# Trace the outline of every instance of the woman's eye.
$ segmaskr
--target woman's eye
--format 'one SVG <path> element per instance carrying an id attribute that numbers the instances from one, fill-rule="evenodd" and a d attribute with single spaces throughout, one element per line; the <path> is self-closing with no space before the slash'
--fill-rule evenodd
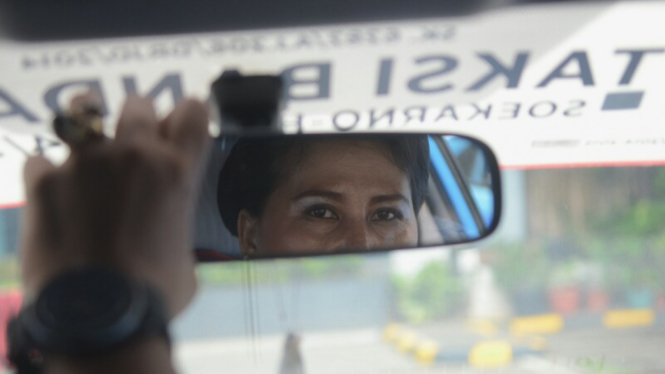
<path id="1" fill-rule="evenodd" d="M 372 221 L 392 221 L 397 219 L 401 219 L 401 217 L 402 217 L 400 213 L 392 210 L 378 210 L 372 217 Z"/>
<path id="2" fill-rule="evenodd" d="M 337 219 L 337 215 L 330 209 L 325 207 L 316 207 L 307 211 L 307 214 L 311 216 L 316 218 L 327 219 Z"/>

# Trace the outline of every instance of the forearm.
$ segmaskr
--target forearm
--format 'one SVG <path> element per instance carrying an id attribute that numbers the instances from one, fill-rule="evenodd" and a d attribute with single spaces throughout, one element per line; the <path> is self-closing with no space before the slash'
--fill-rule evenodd
<path id="1" fill-rule="evenodd" d="M 45 374 L 116 374 L 120 373 L 153 374 L 176 374 L 172 363 L 170 349 L 165 340 L 157 337 L 152 337 L 134 341 L 112 353 L 82 359 L 61 356 L 47 357 L 45 364 Z"/>

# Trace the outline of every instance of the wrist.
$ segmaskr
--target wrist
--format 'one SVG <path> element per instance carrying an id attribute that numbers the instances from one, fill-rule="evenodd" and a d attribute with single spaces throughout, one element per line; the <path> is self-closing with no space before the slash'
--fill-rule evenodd
<path id="1" fill-rule="evenodd" d="M 80 374 L 97 373 L 101 374 L 110 373 L 114 374 L 128 372 L 140 374 L 175 373 L 172 363 L 169 344 L 166 339 L 154 336 L 136 338 L 114 351 L 83 357 L 56 355 L 49 355 L 44 358 L 44 374 Z"/>
<path id="2" fill-rule="evenodd" d="M 118 361 L 120 365 L 131 364 L 137 366 L 141 371 L 130 369 L 129 372 L 151 373 L 143 364 L 143 359 L 135 360 L 136 352 L 144 354 L 146 359 L 161 368 L 168 362 L 170 368 L 168 322 L 164 303 L 159 291 L 142 282 L 136 281 L 117 272 L 101 268 L 83 268 L 66 272 L 51 280 L 34 302 L 24 306 L 20 314 L 10 322 L 8 329 L 9 347 L 9 358 L 20 370 L 25 367 L 26 373 L 36 369 L 50 372 L 51 367 L 57 370 L 64 368 L 81 369 L 73 372 L 89 372 L 98 363 L 106 363 Z M 98 369 L 90 372 L 103 372 Z"/>

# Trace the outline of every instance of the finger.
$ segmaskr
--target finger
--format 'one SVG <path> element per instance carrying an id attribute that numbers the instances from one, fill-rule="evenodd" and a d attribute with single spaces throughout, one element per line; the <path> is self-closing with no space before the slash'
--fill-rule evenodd
<path id="1" fill-rule="evenodd" d="M 189 99 L 179 104 L 168 117 L 163 120 L 162 126 L 168 142 L 174 145 L 179 153 L 183 158 L 187 168 L 195 171 L 200 169 L 209 146 L 209 138 L 208 129 L 209 117 L 207 108 L 204 103 L 197 100 Z"/>
<path id="2" fill-rule="evenodd" d="M 29 201 L 32 196 L 34 196 L 34 192 L 35 188 L 44 177 L 46 175 L 55 170 L 57 168 L 48 160 L 42 156 L 31 156 L 25 163 L 23 173 L 26 196 Z"/>
<path id="3" fill-rule="evenodd" d="M 27 202 L 22 219 L 21 241 L 22 273 L 25 300 L 33 300 L 36 296 L 37 291 L 42 288 L 43 284 L 59 269 L 53 265 L 62 262 L 53 258 L 54 252 L 48 250 L 59 244 L 59 236 L 62 232 L 60 225 L 62 221 L 52 207 L 57 202 L 54 198 L 57 194 L 53 185 L 56 167 L 52 163 L 42 156 L 34 156 L 27 159 L 24 166 L 23 176 L 26 192 Z"/>
<path id="4" fill-rule="evenodd" d="M 36 230 L 37 221 L 47 221 L 53 223 L 45 227 L 46 231 L 41 233 L 38 237 L 34 235 L 27 235 L 31 242 L 45 240 L 48 235 L 51 240 L 51 244 L 55 244 L 52 239 L 56 236 L 44 234 L 57 231 L 58 219 L 53 219 L 54 209 L 46 209 L 57 201 L 54 197 L 57 195 L 55 185 L 56 167 L 48 160 L 42 156 L 34 156 L 27 159 L 24 166 L 23 175 L 26 197 L 26 207 L 24 217 L 24 233 L 31 230 Z"/>
<path id="5" fill-rule="evenodd" d="M 125 143 L 149 141 L 157 138 L 157 119 L 152 102 L 149 98 L 135 97 L 131 97 L 126 100 L 121 113 L 116 130 L 116 142 Z"/>

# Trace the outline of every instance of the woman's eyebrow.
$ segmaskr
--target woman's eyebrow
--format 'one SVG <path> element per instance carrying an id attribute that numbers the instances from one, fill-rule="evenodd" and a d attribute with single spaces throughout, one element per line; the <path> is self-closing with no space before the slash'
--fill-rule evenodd
<path id="1" fill-rule="evenodd" d="M 301 193 L 294 197 L 292 200 L 298 200 L 303 198 L 312 197 L 321 197 L 330 199 L 335 200 L 340 200 L 343 198 L 342 194 L 334 191 L 326 190 L 315 189 L 313 190 L 308 190 Z"/>
<path id="2" fill-rule="evenodd" d="M 370 203 L 375 204 L 389 202 L 401 201 L 407 204 L 411 204 L 411 202 L 407 197 L 402 194 L 398 193 L 394 194 L 384 195 L 373 196 Z"/>

